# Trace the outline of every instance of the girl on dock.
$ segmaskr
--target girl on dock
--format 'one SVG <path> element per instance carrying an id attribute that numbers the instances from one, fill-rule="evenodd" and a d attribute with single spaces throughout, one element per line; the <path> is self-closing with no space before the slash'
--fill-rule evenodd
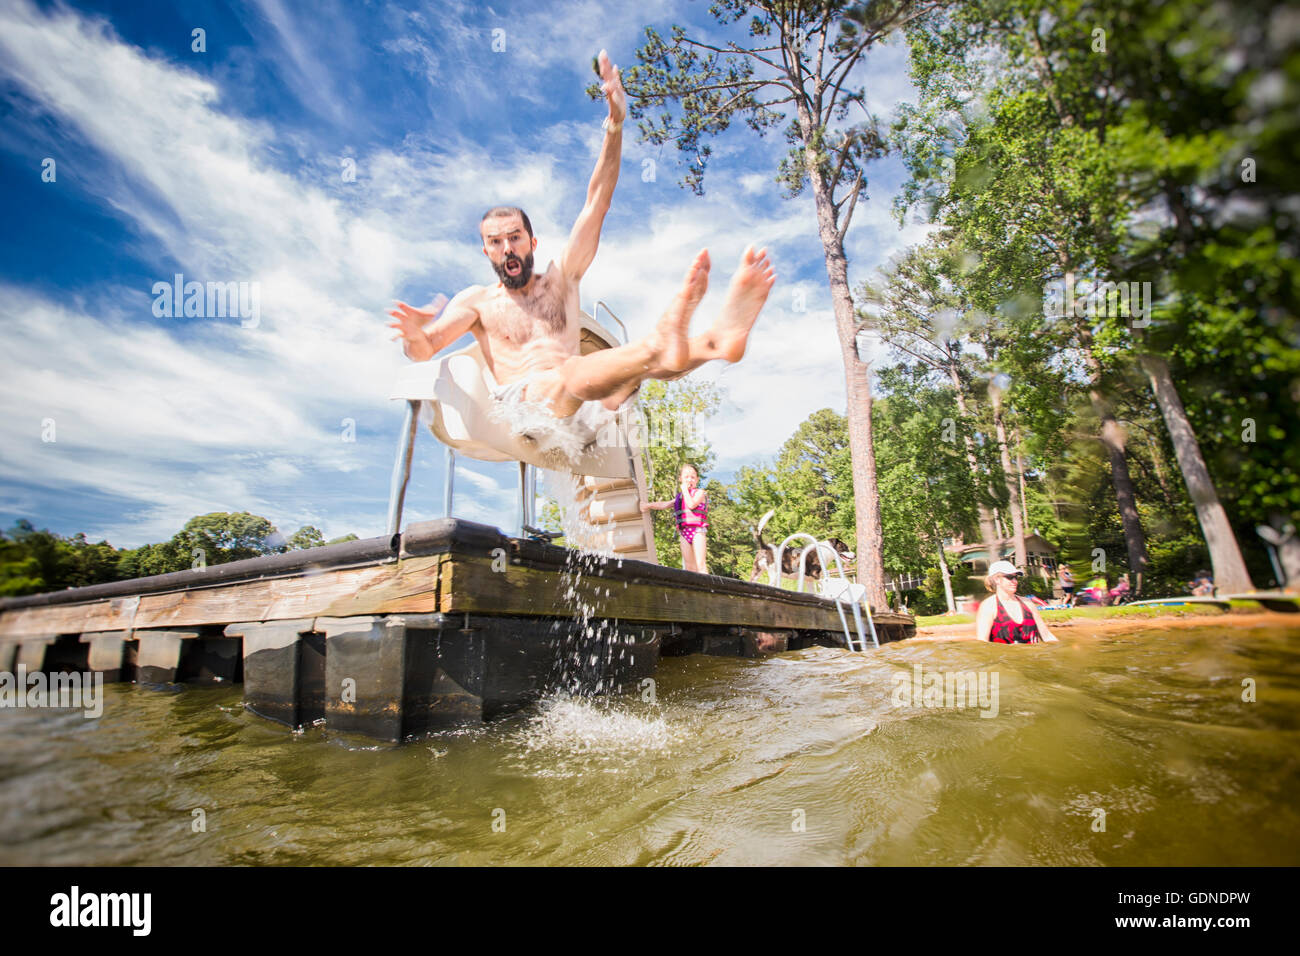
<path id="1" fill-rule="evenodd" d="M 685 570 L 708 574 L 706 554 L 707 540 L 707 492 L 697 487 L 699 482 L 698 472 L 692 465 L 684 464 L 679 474 L 679 492 L 671 501 L 653 502 L 640 502 L 641 511 L 673 509 L 680 538 L 683 566 Z"/>

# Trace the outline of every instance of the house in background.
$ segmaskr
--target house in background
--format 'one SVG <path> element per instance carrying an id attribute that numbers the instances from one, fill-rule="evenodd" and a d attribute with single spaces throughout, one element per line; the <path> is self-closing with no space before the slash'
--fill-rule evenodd
<path id="1" fill-rule="evenodd" d="M 1026 556 L 1026 573 L 1039 577 L 1046 581 L 1054 582 L 1058 561 L 1059 549 L 1036 532 L 1025 536 Z M 985 575 L 991 562 L 983 543 L 964 544 L 960 537 L 945 539 L 945 551 L 953 556 L 953 562 L 964 565 L 974 574 Z M 996 553 L 992 560 L 1015 560 L 1014 539 L 1006 538 L 995 542 Z"/>
<path id="2" fill-rule="evenodd" d="M 1060 589 L 1056 579 L 1059 549 L 1037 533 L 1026 534 L 1026 572 L 1051 584 L 1054 594 Z M 954 571 L 957 565 L 964 565 L 971 573 L 972 577 L 981 578 L 986 574 L 990 562 L 983 543 L 965 544 L 961 536 L 944 539 L 944 550 L 949 556 L 949 568 Z M 925 575 L 913 572 L 896 572 L 886 569 L 886 590 L 900 597 L 906 591 L 925 588 Z M 1014 563 L 1015 555 L 1014 538 L 1005 538 L 995 542 L 996 555 L 993 560 L 1008 560 Z"/>

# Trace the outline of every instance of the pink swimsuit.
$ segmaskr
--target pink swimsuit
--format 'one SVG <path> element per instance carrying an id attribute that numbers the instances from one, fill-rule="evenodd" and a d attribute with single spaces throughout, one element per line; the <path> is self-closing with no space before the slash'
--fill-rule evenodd
<path id="1" fill-rule="evenodd" d="M 683 495 L 679 492 L 673 500 L 673 509 L 679 533 L 688 543 L 692 543 L 695 535 L 698 531 L 707 528 L 707 498 L 703 499 L 694 509 L 686 510 Z M 687 515 L 697 520 L 686 521 Z"/>

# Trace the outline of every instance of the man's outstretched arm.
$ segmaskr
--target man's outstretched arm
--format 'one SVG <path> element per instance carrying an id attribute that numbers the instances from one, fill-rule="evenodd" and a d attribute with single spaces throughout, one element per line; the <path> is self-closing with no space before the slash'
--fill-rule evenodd
<path id="1" fill-rule="evenodd" d="M 618 69 L 612 63 L 603 49 L 598 58 L 603 91 L 608 104 L 609 114 L 600 155 L 590 182 L 586 202 L 574 226 L 561 258 L 560 265 L 565 276 L 577 282 L 584 274 L 596 255 L 603 221 L 609 209 L 619 173 L 621 158 L 622 132 L 621 127 L 626 114 L 626 96 Z"/>
<path id="2" fill-rule="evenodd" d="M 478 311 L 469 304 L 478 287 L 469 287 L 443 306 L 427 310 L 414 308 L 401 301 L 389 314 L 398 320 L 388 326 L 399 331 L 393 339 L 404 338 L 404 351 L 408 358 L 418 362 L 427 361 L 444 348 L 472 329 L 479 319 Z"/>

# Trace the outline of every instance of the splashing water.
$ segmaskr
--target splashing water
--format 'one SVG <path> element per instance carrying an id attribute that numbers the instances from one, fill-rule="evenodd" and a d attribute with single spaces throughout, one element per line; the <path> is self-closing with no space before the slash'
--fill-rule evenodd
<path id="1" fill-rule="evenodd" d="M 607 411 L 599 402 L 586 402 L 572 415 L 562 419 L 555 416 L 546 403 L 520 398 L 493 401 L 488 415 L 491 419 L 506 426 L 514 436 L 532 443 L 536 454 L 544 461 L 558 469 L 567 470 L 577 466 L 583 454 L 601 438 L 601 434 L 616 419 L 616 413 Z"/>
<path id="2" fill-rule="evenodd" d="M 516 739 L 528 753 L 549 753 L 557 751 L 569 754 L 589 754 L 599 756 L 621 756 L 668 751 L 676 739 L 676 733 L 661 713 L 641 714 L 613 705 L 607 700 L 596 702 L 586 698 L 577 698 L 562 692 L 542 701 L 536 714 L 530 718 L 527 727 Z"/>
<path id="3" fill-rule="evenodd" d="M 569 548 L 560 580 L 563 602 L 573 610 L 573 618 L 560 624 L 553 685 L 575 696 L 607 693 L 617 688 L 633 659 L 631 649 L 636 639 L 635 634 L 619 630 L 610 608 L 611 587 L 608 580 L 597 576 L 597 570 L 610 561 L 621 561 L 613 550 L 610 531 L 589 520 L 589 501 L 581 492 L 579 479 L 571 474 L 549 470 L 544 472 L 544 485 L 559 506 L 562 530 Z"/>

